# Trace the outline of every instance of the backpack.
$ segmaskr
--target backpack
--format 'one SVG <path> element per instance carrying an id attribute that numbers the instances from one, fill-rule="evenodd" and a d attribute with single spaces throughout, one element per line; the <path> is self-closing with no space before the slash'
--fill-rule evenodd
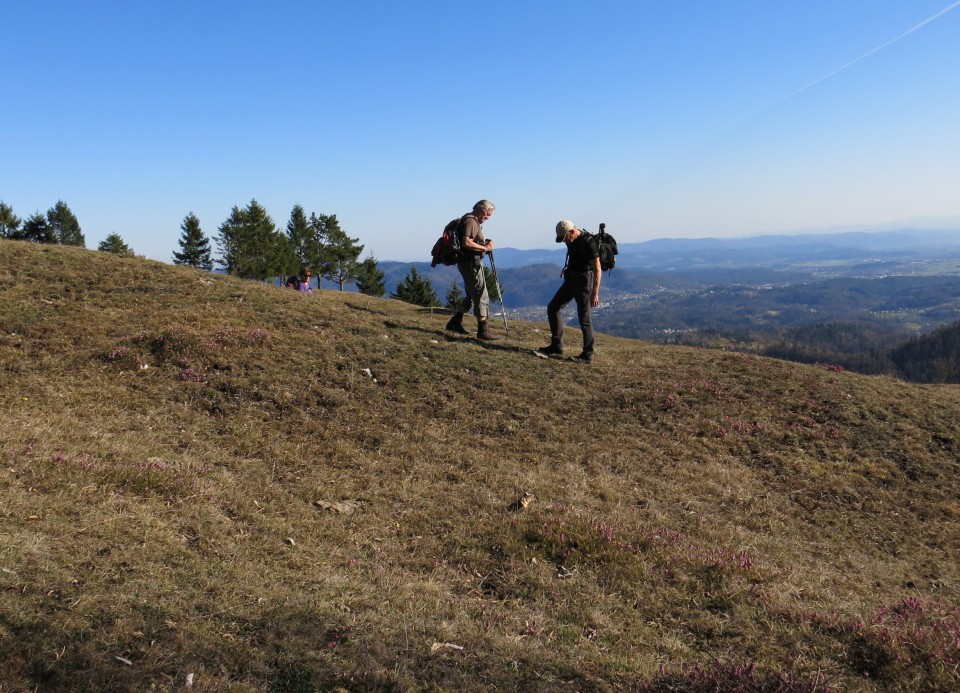
<path id="1" fill-rule="evenodd" d="M 599 233 L 595 237 L 597 241 L 599 251 L 601 268 L 602 271 L 608 271 L 614 269 L 616 261 L 615 257 L 618 253 L 617 243 L 614 237 L 605 231 L 605 223 L 601 223 L 599 227 Z"/>
<path id="2" fill-rule="evenodd" d="M 457 264 L 461 258 L 461 233 L 460 229 L 464 216 L 452 220 L 445 226 L 442 234 L 433 247 L 431 254 L 432 258 L 431 267 L 435 267 L 439 264 L 448 266 Z"/>

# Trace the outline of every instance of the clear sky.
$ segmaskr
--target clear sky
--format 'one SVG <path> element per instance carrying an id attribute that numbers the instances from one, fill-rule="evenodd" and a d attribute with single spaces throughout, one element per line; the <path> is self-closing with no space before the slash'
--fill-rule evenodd
<path id="1" fill-rule="evenodd" d="M 621 243 L 667 237 L 740 236 L 853 226 L 907 225 L 960 229 L 960 3 L 947 0 L 579 0 L 460 2 L 172 0 L 162 2 L 3 0 L 0 74 L 5 96 L 0 115 L 0 196 L 22 219 L 63 199 L 78 217 L 90 249 L 115 231 L 139 254 L 169 263 L 185 216 L 194 211 L 211 240 L 232 209 L 257 199 L 281 228 L 298 202 L 309 213 L 337 214 L 342 226 L 380 260 L 424 260 L 445 223 L 485 197 L 498 206 L 485 231 L 502 247 L 551 247 L 555 222 L 566 217 L 591 230 L 602 220 Z"/>

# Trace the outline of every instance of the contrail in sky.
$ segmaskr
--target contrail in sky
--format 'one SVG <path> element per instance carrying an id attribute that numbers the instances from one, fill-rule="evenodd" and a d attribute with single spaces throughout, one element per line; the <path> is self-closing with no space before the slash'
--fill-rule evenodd
<path id="1" fill-rule="evenodd" d="M 689 150 L 679 155 L 671 162 L 660 166 L 657 170 L 646 175 L 644 181 L 654 180 L 666 170 L 679 167 L 705 150 L 730 136 L 734 133 L 745 128 L 751 123 L 759 119 L 787 101 L 833 77 L 908 36 L 954 9 L 960 7 L 960 0 L 956 0 L 943 9 L 888 41 L 801 88 L 781 98 L 774 104 L 746 118 L 736 126 L 731 128 L 725 133 L 715 136 L 712 140 L 693 147 Z M 636 185 L 622 192 L 619 197 L 635 194 Z"/>
<path id="2" fill-rule="evenodd" d="M 786 98 L 790 98 L 810 89 L 815 86 L 845 70 L 897 42 L 950 11 L 960 6 L 960 0 L 957 0 L 932 16 L 922 21 L 896 37 L 885 43 L 875 48 L 837 69 L 792 93 Z"/>

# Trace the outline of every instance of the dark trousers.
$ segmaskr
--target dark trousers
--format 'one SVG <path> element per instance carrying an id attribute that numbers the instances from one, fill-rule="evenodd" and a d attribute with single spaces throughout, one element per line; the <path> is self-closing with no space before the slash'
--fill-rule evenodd
<path id="1" fill-rule="evenodd" d="M 568 270 L 565 274 L 564 281 L 548 305 L 548 319 L 552 337 L 554 343 L 562 345 L 564 328 L 561 311 L 572 299 L 576 301 L 578 318 L 583 336 L 583 353 L 592 355 L 594 351 L 594 338 L 592 328 L 591 307 L 590 302 L 593 285 L 593 271 L 573 273 Z"/>

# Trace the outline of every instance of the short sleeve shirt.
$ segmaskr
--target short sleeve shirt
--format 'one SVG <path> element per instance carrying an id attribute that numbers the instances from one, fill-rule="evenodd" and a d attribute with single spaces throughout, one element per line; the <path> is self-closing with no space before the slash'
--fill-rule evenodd
<path id="1" fill-rule="evenodd" d="M 568 259 L 567 270 L 572 272 L 583 273 L 594 270 L 596 266 L 594 262 L 599 256 L 599 249 L 595 238 L 591 235 L 582 233 L 577 239 L 568 245 L 569 261 Z"/>
<path id="2" fill-rule="evenodd" d="M 483 234 L 482 227 L 476 218 L 472 214 L 468 214 L 463 219 L 463 230 L 464 238 L 471 238 L 477 243 L 482 245 L 486 242 Z M 480 253 L 471 250 L 466 252 L 476 255 Z"/>

